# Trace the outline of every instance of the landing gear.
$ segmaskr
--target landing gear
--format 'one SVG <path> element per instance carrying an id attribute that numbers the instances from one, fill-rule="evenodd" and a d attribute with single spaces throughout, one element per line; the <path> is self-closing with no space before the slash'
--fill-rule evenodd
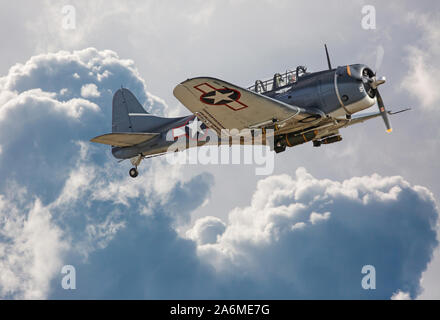
<path id="1" fill-rule="evenodd" d="M 137 168 L 132 168 L 129 170 L 129 174 L 132 178 L 136 178 L 138 176 L 138 172 Z"/>
<path id="2" fill-rule="evenodd" d="M 129 174 L 132 178 L 136 178 L 138 175 L 139 174 L 137 168 L 138 166 L 141 162 L 143 158 L 143 157 L 140 153 L 139 155 L 135 157 L 130 159 L 131 162 L 134 167 L 129 170 Z"/>

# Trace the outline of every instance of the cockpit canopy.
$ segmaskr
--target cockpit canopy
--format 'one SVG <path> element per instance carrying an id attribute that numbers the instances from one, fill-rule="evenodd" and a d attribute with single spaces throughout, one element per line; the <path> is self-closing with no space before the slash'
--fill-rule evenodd
<path id="1" fill-rule="evenodd" d="M 274 75 L 272 79 L 267 80 L 263 81 L 259 80 L 256 80 L 254 85 L 247 89 L 259 93 L 265 93 L 277 90 L 292 84 L 298 81 L 299 77 L 301 77 L 307 73 L 306 70 L 308 69 L 304 66 L 298 66 L 295 71 L 287 71 L 283 74 L 277 73 Z"/>

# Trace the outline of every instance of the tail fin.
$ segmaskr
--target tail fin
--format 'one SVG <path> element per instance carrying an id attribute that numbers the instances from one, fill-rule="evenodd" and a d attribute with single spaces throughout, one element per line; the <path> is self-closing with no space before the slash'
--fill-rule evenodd
<path id="1" fill-rule="evenodd" d="M 137 131 L 133 122 L 130 115 L 148 115 L 148 114 L 133 94 L 132 92 L 127 89 L 123 88 L 117 91 L 113 96 L 112 109 L 112 132 L 133 132 Z"/>
<path id="2" fill-rule="evenodd" d="M 156 116 L 148 113 L 145 110 L 133 94 L 129 89 L 121 88 L 114 94 L 112 108 L 112 133 L 119 133 L 144 132 L 157 132 L 155 130 L 169 124 L 184 118 L 185 117 L 173 118 L 168 118 Z"/>

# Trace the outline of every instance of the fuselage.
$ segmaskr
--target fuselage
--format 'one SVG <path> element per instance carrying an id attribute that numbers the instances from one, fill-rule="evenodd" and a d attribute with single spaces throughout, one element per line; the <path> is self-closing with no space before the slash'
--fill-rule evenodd
<path id="1" fill-rule="evenodd" d="M 375 104 L 375 97 L 371 89 L 368 84 L 362 81 L 362 73 L 372 74 L 372 72 L 366 65 L 356 64 L 313 73 L 307 73 L 299 77 L 296 81 L 289 85 L 263 94 L 285 103 L 307 109 L 318 109 L 330 117 L 345 117 L 370 107 Z"/>
<path id="2" fill-rule="evenodd" d="M 341 118 L 349 117 L 353 114 L 368 108 L 375 104 L 376 100 L 374 92 L 370 87 L 368 83 L 363 81 L 363 75 L 373 76 L 373 72 L 366 65 L 358 64 L 354 64 L 333 69 L 312 73 L 304 73 L 293 81 L 283 86 L 277 87 L 276 89 L 259 93 L 274 99 L 278 100 L 287 104 L 305 109 L 319 110 L 323 115 L 333 118 Z M 172 136 L 173 132 L 176 128 L 185 128 L 187 124 L 195 118 L 194 114 L 190 116 L 175 118 L 165 122 L 153 131 L 160 133 L 157 137 L 144 143 L 131 147 L 116 147 L 112 148 L 112 153 L 116 158 L 125 159 L 132 158 L 140 154 L 146 156 L 163 153 L 167 152 L 168 149 L 175 141 Z M 202 145 L 204 142 L 200 142 L 195 145 Z"/>

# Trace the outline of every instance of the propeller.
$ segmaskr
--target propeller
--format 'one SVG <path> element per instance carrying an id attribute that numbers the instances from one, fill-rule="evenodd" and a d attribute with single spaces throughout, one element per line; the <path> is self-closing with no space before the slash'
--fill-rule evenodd
<path id="1" fill-rule="evenodd" d="M 388 113 L 384 105 L 383 100 L 377 88 L 378 86 L 386 82 L 385 76 L 379 79 L 377 79 L 375 74 L 374 79 L 374 80 L 371 84 L 372 87 L 375 92 L 379 109 L 380 112 L 386 127 L 386 131 L 390 133 L 392 132 L 392 128 L 388 117 Z M 376 73 L 376 75 L 378 71 L 382 64 L 384 55 L 384 49 L 382 45 L 379 45 L 377 49 L 376 56 L 376 63 L 375 67 Z"/>
<path id="2" fill-rule="evenodd" d="M 386 78 L 382 77 L 378 79 L 374 73 L 374 75 L 370 77 L 367 75 L 363 75 L 363 80 L 368 83 L 371 88 L 371 89 L 375 94 L 377 100 L 378 108 L 386 127 L 386 131 L 389 133 L 392 132 L 392 128 L 388 117 L 388 113 L 386 109 L 382 98 L 377 87 L 386 82 Z"/>
<path id="3" fill-rule="evenodd" d="M 388 113 L 385 108 L 382 98 L 379 92 L 376 87 L 375 92 L 376 90 L 376 96 L 379 109 L 381 115 L 385 124 L 387 133 L 391 133 L 392 132 L 392 128 L 388 117 Z"/>

